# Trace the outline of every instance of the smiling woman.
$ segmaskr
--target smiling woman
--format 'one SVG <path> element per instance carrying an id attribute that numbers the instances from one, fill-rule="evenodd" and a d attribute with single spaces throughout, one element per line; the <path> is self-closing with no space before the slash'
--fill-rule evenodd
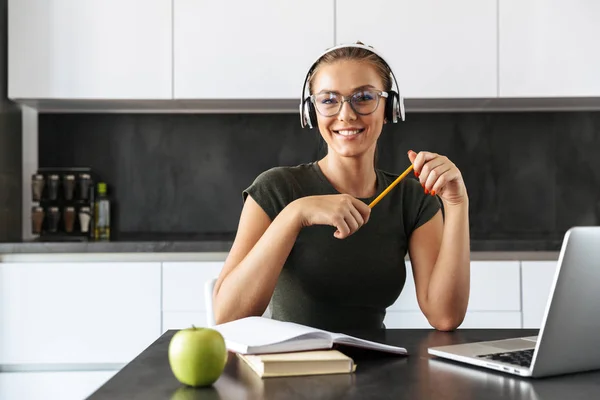
<path id="1" fill-rule="evenodd" d="M 403 179 L 372 211 L 368 204 L 399 176 L 395 173 L 378 169 L 375 164 L 377 142 L 386 123 L 404 120 L 404 107 L 393 73 L 383 58 L 373 48 L 360 44 L 338 46 L 325 52 L 311 67 L 305 79 L 301 101 L 301 121 L 303 126 L 316 126 L 327 145 L 327 156 L 310 163 L 270 169 L 260 174 L 243 193 L 244 203 L 235 240 L 214 289 L 214 310 L 217 323 L 263 313 L 271 302 L 272 318 L 299 323 L 328 330 L 364 329 L 383 328 L 386 309 L 399 297 L 406 280 L 405 255 L 410 254 L 419 306 L 432 326 L 441 330 L 452 330 L 460 325 L 465 315 L 469 296 L 469 241 L 468 196 L 460 171 L 449 159 L 436 153 L 407 151 L 407 164 L 412 164 L 417 179 Z"/>

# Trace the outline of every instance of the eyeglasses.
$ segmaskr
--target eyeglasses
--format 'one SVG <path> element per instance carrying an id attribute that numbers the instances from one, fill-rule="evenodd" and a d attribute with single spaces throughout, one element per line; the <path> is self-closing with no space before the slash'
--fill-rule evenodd
<path id="1" fill-rule="evenodd" d="M 380 97 L 388 98 L 388 92 L 373 90 L 358 91 L 347 97 L 334 92 L 325 92 L 311 95 L 310 98 L 318 112 L 325 117 L 329 117 L 339 114 L 344 102 L 349 102 L 353 111 L 360 115 L 368 115 L 374 112 L 378 106 Z"/>

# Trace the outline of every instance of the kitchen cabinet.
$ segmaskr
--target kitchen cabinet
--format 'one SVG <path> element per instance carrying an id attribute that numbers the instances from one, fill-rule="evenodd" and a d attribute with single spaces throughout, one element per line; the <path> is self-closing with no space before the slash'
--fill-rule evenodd
<path id="1" fill-rule="evenodd" d="M 520 261 L 471 261 L 471 274 L 470 297 L 468 310 L 480 312 L 486 311 L 521 312 L 521 294 Z"/>
<path id="2" fill-rule="evenodd" d="M 467 311 L 465 318 L 459 329 L 515 329 L 521 328 L 521 312 L 477 312 Z M 421 311 L 388 311 L 384 323 L 388 329 L 394 328 L 401 329 L 433 329 Z"/>
<path id="3" fill-rule="evenodd" d="M 130 361 L 160 335 L 161 283 L 161 262 L 23 262 L 21 263 L 0 263 L 0 364 L 124 364 Z"/>
<path id="4" fill-rule="evenodd" d="M 519 328 L 521 324 L 521 294 L 520 261 L 472 261 L 470 267 L 470 298 L 466 316 L 460 328 Z M 385 323 L 387 328 L 431 328 L 418 305 L 412 270 L 412 265 L 408 260 L 407 265 L 407 277 L 405 287 L 396 302 L 388 308 Z"/>
<path id="5" fill-rule="evenodd" d="M 570 1 L 560 0 L 457 0 L 452 2 L 396 0 L 308 0 L 301 2 L 283 2 L 275 0 L 234 1 L 184 0 L 107 0 L 100 2 L 69 0 L 8 0 L 8 97 L 44 111 L 99 110 L 129 110 L 188 112 L 192 110 L 218 112 L 237 110 L 296 111 L 307 69 L 321 52 L 336 44 L 361 41 L 378 49 L 391 64 L 410 109 L 424 111 L 513 107 L 554 108 L 597 107 L 600 85 L 596 71 L 600 70 L 600 52 L 596 51 L 594 39 L 600 36 L 600 28 L 595 17 L 600 14 L 600 3 L 589 0 Z"/>
<path id="6" fill-rule="evenodd" d="M 600 80 L 597 75 L 600 68 L 600 53 L 597 49 L 597 39 L 600 35 L 600 26 L 597 21 L 600 14 L 600 2 L 589 0 L 570 1 L 564 0 L 499 0 L 499 85 L 501 97 L 588 97 L 600 96 Z"/>
<path id="7" fill-rule="evenodd" d="M 74 261 L 75 257 L 42 262 L 28 261 L 0 262 L 0 365 L 26 365 L 32 369 L 52 363 L 57 368 L 77 368 L 85 364 L 87 369 L 94 365 L 116 368 L 132 359 L 166 330 L 206 325 L 207 307 L 204 296 L 204 286 L 206 282 L 217 277 L 224 265 L 225 256 L 216 258 L 199 255 L 200 261 L 173 261 L 166 255 L 153 261 L 137 261 L 135 257 L 120 262 L 117 256 L 111 261 Z M 466 317 L 460 328 L 540 328 L 557 265 L 557 261 L 471 261 L 471 293 Z M 395 303 L 388 308 L 385 323 L 388 328 L 431 328 L 418 306 L 412 273 L 412 264 L 408 261 L 405 288 Z"/>
<path id="8" fill-rule="evenodd" d="M 0 399 L 33 400 L 45 399 L 78 400 L 85 399 L 116 374 L 118 371 L 85 371 L 53 372 L 22 372 L 0 373 Z"/>
<path id="9" fill-rule="evenodd" d="M 541 328 L 544 315 L 554 280 L 556 271 L 558 265 L 557 261 L 522 261 L 522 268 L 523 290 L 523 328 L 530 328 L 537 329 Z"/>
<path id="10" fill-rule="evenodd" d="M 170 99 L 172 95 L 172 0 L 115 0 L 93 1 L 65 0 L 9 0 L 8 11 L 8 63 L 9 77 L 8 98 L 16 99 Z"/>
<path id="11" fill-rule="evenodd" d="M 300 2 L 282 2 L 278 0 L 256 0 L 243 2 L 228 0 L 219 1 L 209 0 L 174 0 L 174 60 L 174 99 L 296 99 L 300 99 L 304 77 L 312 61 L 324 50 L 334 44 L 334 0 L 307 0 Z"/>
<path id="12" fill-rule="evenodd" d="M 187 328 L 192 325 L 199 326 L 207 326 L 207 306 L 204 295 L 204 286 L 207 281 L 217 278 L 223 267 L 225 261 L 182 261 L 180 262 L 163 262 L 162 267 L 162 330 Z"/>
<path id="13" fill-rule="evenodd" d="M 345 0 L 336 2 L 336 44 L 361 41 L 380 51 L 390 64 L 399 82 L 401 92 L 405 98 L 493 98 L 497 96 L 497 0 L 460 0 L 449 2 L 430 0 L 415 1 L 407 0 L 375 0 L 367 2 L 359 0 Z"/>
<path id="14" fill-rule="evenodd" d="M 209 325 L 207 321 L 207 313 L 205 309 L 201 311 L 164 311 L 162 315 L 162 327 L 161 329 L 163 333 L 168 330 L 173 329 L 181 329 L 190 328 L 191 326 L 200 327 L 208 327 Z"/>

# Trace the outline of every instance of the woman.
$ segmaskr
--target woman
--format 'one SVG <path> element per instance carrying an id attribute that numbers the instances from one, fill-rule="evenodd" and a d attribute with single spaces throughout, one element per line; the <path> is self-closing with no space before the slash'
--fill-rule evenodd
<path id="1" fill-rule="evenodd" d="M 367 205 L 398 176 L 375 168 L 374 162 L 377 142 L 385 122 L 385 102 L 392 101 L 388 93 L 392 86 L 389 67 L 378 55 L 364 47 L 338 47 L 318 59 L 309 76 L 309 89 L 320 133 L 327 145 L 327 156 L 315 162 L 291 167 L 276 167 L 262 173 L 244 193 L 245 200 L 235 240 L 214 289 L 214 309 L 216 322 L 221 323 L 253 315 L 262 315 L 271 302 L 272 318 L 299 323 L 327 330 L 368 329 L 382 328 L 386 308 L 395 302 L 404 285 L 406 277 L 404 258 L 408 251 L 411 260 L 419 306 L 431 325 L 438 330 L 453 330 L 462 323 L 468 303 L 470 278 L 468 196 L 460 171 L 445 157 L 434 153 L 407 151 L 407 166 L 412 162 L 416 179 L 404 179 L 371 210 Z"/>

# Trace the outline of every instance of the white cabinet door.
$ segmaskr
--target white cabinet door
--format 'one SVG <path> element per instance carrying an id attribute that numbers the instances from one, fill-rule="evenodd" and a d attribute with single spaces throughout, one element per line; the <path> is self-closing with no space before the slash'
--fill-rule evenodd
<path id="1" fill-rule="evenodd" d="M 520 264 L 522 268 L 523 290 L 523 328 L 540 329 L 554 279 L 557 266 L 557 261 L 524 261 Z"/>
<path id="2" fill-rule="evenodd" d="M 163 295 L 162 306 L 162 311 L 200 311 L 204 312 L 206 309 L 206 304 L 204 296 L 204 284 L 211 279 L 217 278 L 223 267 L 225 261 L 203 261 L 199 262 L 164 262 L 162 268 Z"/>
<path id="3" fill-rule="evenodd" d="M 520 280 L 519 261 L 472 261 L 470 265 L 470 295 L 468 311 L 521 311 L 520 290 Z M 397 301 L 388 309 L 392 311 L 419 311 L 411 263 L 406 261 L 407 269 L 407 276 L 405 286 Z"/>
<path id="4" fill-rule="evenodd" d="M 417 1 L 407 0 L 344 0 L 336 2 L 336 40 L 338 44 L 354 42 L 359 40 L 381 51 L 383 56 L 387 58 L 399 82 L 401 93 L 407 98 L 472 98 L 497 96 L 497 0 L 460 0 L 450 1 L 424 0 Z"/>
<path id="5" fill-rule="evenodd" d="M 521 321 L 522 317 L 520 311 L 484 311 L 480 312 L 476 311 L 468 311 L 463 322 L 458 329 L 520 329 L 522 325 Z"/>
<path id="6" fill-rule="evenodd" d="M 55 363 L 70 364 L 93 363 L 128 363 L 160 335 L 160 263 L 108 262 L 66 263 L 10 263 L 0 264 L 0 364 L 36 364 Z"/>
<path id="7" fill-rule="evenodd" d="M 334 0 L 308 0 L 291 2 L 276 0 L 235 1 L 231 0 L 174 0 L 174 94 L 176 99 L 296 99 L 300 100 L 303 81 L 309 66 L 320 53 L 334 44 Z"/>
<path id="8" fill-rule="evenodd" d="M 206 282 L 217 278 L 223 267 L 224 261 L 204 261 L 200 262 L 164 262 L 162 268 L 162 287 L 163 295 L 162 304 L 163 320 L 161 328 L 163 332 L 169 329 L 180 329 L 192 326 L 207 326 L 208 305 L 206 303 L 204 290 Z"/>
<path id="9" fill-rule="evenodd" d="M 470 297 L 468 311 L 484 311 L 521 312 L 521 294 L 520 261 L 471 261 L 471 274 Z"/>
<path id="10" fill-rule="evenodd" d="M 421 311 L 397 311 L 388 309 L 384 321 L 385 327 L 388 329 L 433 329 Z"/>
<path id="11" fill-rule="evenodd" d="M 518 261 L 471 261 L 471 277 L 469 306 L 461 328 L 521 328 L 521 298 L 520 265 Z M 406 261 L 407 269 L 407 276 L 404 289 L 395 303 L 388 308 L 385 320 L 386 328 L 430 328 L 429 323 L 420 310 L 418 305 L 411 263 Z"/>
<path id="12" fill-rule="evenodd" d="M 499 84 L 501 97 L 571 97 L 600 96 L 600 80 L 597 75 L 600 70 L 600 54 L 598 50 L 600 2 L 593 0 L 499 0 Z"/>
<path id="13" fill-rule="evenodd" d="M 164 311 L 162 319 L 162 332 L 173 329 L 184 329 L 192 326 L 199 327 L 205 327 L 209 326 L 207 312 L 203 311 Z"/>
<path id="14" fill-rule="evenodd" d="M 45 399 L 78 400 L 85 399 L 116 374 L 117 371 L 76 371 L 72 372 L 28 372 L 0 373 L 0 399 L 33 400 Z"/>
<path id="15" fill-rule="evenodd" d="M 463 322 L 458 329 L 516 329 L 521 328 L 521 312 L 498 312 L 488 311 L 482 312 L 472 311 L 468 311 Z M 409 311 L 388 311 L 384 321 L 387 329 L 433 329 L 425 317 L 421 312 Z"/>
<path id="16" fill-rule="evenodd" d="M 388 308 L 388 311 L 394 312 L 398 311 L 409 312 L 420 311 L 416 295 L 416 290 L 412 268 L 412 264 L 410 261 L 406 261 L 406 279 L 404 287 L 398 298 L 394 304 Z"/>
<path id="17" fill-rule="evenodd" d="M 114 0 L 92 1 L 70 0 L 9 0 L 9 98 L 76 99 L 170 99 L 172 95 L 172 7 L 171 0 Z"/>

